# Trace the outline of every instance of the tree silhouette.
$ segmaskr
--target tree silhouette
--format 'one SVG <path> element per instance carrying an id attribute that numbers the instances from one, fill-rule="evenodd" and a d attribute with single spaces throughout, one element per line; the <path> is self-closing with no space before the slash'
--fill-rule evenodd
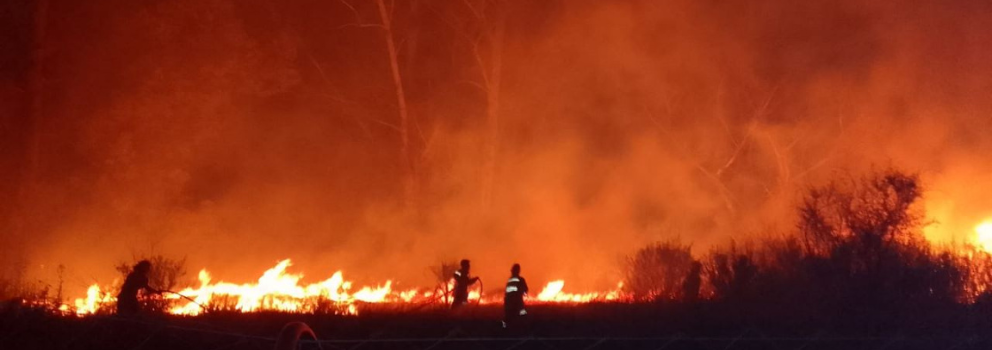
<path id="1" fill-rule="evenodd" d="M 647 301 L 668 300 L 677 298 L 681 290 L 684 277 L 688 275 L 691 270 L 694 261 L 690 253 L 691 246 L 682 244 L 675 240 L 671 241 L 653 243 L 637 251 L 634 256 L 626 258 L 624 288 L 637 300 Z"/>

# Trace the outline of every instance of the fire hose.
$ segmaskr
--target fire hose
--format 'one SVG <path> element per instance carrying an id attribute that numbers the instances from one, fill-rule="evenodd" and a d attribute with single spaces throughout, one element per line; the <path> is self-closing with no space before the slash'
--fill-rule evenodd
<path id="1" fill-rule="evenodd" d="M 285 325 L 276 339 L 275 350 L 294 350 L 299 348 L 300 340 L 306 337 L 313 339 L 316 343 L 318 348 L 323 349 L 322 345 L 317 339 L 316 335 L 312 329 L 305 323 L 301 322 L 292 322 Z"/>
<path id="2" fill-rule="evenodd" d="M 477 279 L 479 287 L 479 296 L 476 303 L 477 305 L 481 304 L 481 301 L 483 297 L 483 291 L 484 289 L 482 279 L 477 277 L 479 279 Z"/>
<path id="3" fill-rule="evenodd" d="M 177 295 L 182 298 L 187 300 L 203 309 L 204 311 L 208 311 L 209 309 L 204 306 L 193 299 L 187 296 L 177 292 L 169 290 L 160 290 L 160 292 L 166 292 Z"/>

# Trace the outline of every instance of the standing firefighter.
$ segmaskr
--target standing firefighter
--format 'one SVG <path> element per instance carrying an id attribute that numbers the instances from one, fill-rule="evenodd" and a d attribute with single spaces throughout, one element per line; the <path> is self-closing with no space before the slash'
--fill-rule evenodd
<path id="1" fill-rule="evenodd" d="M 151 263 L 146 260 L 142 260 L 135 265 L 132 270 L 127 276 L 120 292 L 117 297 L 117 315 L 135 315 L 139 310 L 139 304 L 137 296 L 140 289 L 145 289 L 154 293 L 162 293 L 148 286 L 148 274 L 151 268 Z"/>
<path id="2" fill-rule="evenodd" d="M 525 279 L 520 274 L 521 269 L 519 264 L 514 264 L 511 269 L 511 276 L 507 282 L 504 299 L 504 310 L 505 314 L 503 323 L 503 327 L 506 328 L 510 325 L 516 324 L 521 317 L 527 314 L 524 303 L 524 297 L 528 291 L 528 287 Z"/>
<path id="3" fill-rule="evenodd" d="M 452 310 L 468 303 L 468 287 L 478 281 L 479 277 L 470 277 L 470 261 L 464 258 L 460 263 L 460 269 L 454 272 L 453 277 L 455 284 L 453 294 Z"/>
<path id="4" fill-rule="evenodd" d="M 702 264 L 697 261 L 693 261 L 692 265 L 689 272 L 683 281 L 682 287 L 683 293 L 682 292 L 683 301 L 691 304 L 696 302 L 698 299 L 701 282 L 701 274 Z"/>

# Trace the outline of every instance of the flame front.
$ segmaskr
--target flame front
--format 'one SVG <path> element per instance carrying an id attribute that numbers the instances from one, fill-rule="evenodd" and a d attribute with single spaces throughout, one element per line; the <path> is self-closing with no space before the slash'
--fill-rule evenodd
<path id="1" fill-rule="evenodd" d="M 85 298 L 76 299 L 75 304 L 75 310 L 78 315 L 82 315 L 95 313 L 99 309 L 101 305 L 117 301 L 106 292 L 102 297 L 99 285 L 95 284 L 89 287 L 87 291 L 87 297 Z"/>
<path id="2" fill-rule="evenodd" d="M 352 282 L 345 280 L 341 271 L 337 271 L 328 279 L 311 284 L 301 285 L 303 275 L 286 272 L 293 263 L 288 258 L 264 272 L 256 283 L 237 284 L 220 281 L 214 283 L 209 272 L 204 269 L 198 273 L 199 286 L 187 288 L 177 292 L 166 292 L 163 296 L 172 306 L 167 309 L 168 313 L 179 315 L 199 315 L 207 309 L 230 310 L 243 312 L 274 311 L 304 313 L 325 312 L 339 314 L 356 315 L 360 304 L 383 303 L 403 304 L 436 302 L 443 299 L 437 292 L 412 289 L 399 291 L 393 290 L 393 282 L 388 280 L 380 286 L 366 286 L 354 291 Z M 581 303 L 593 301 L 613 301 L 619 299 L 621 283 L 614 291 L 575 294 L 563 292 L 565 281 L 551 281 L 535 298 L 527 298 L 533 303 Z M 74 311 L 78 315 L 93 314 L 117 301 L 113 296 L 97 283 L 89 287 L 86 298 L 76 298 Z M 478 289 L 469 293 L 469 298 L 481 304 L 502 303 L 502 295 L 487 295 L 483 297 Z"/>
<path id="3" fill-rule="evenodd" d="M 562 292 L 565 284 L 565 280 L 556 280 L 548 283 L 542 291 L 538 294 L 536 298 L 538 302 L 577 303 L 582 303 L 594 301 L 614 301 L 619 299 L 623 283 L 618 283 L 617 289 L 604 293 L 595 292 L 575 294 Z"/>
<path id="4" fill-rule="evenodd" d="M 987 252 L 992 253 L 992 218 L 976 226 L 975 229 L 976 234 L 975 239 L 975 243 Z"/>
<path id="5" fill-rule="evenodd" d="M 226 304 L 234 303 L 233 309 L 244 312 L 267 310 L 294 312 L 314 312 L 322 303 L 334 306 L 333 313 L 356 314 L 355 302 L 374 303 L 398 301 L 416 291 L 393 293 L 391 281 L 386 281 L 384 285 L 375 287 L 364 287 L 352 293 L 352 283 L 344 280 L 342 272 L 338 271 L 326 280 L 308 285 L 299 285 L 303 275 L 289 273 L 285 271 L 291 264 L 291 260 L 285 259 L 259 277 L 258 283 L 248 284 L 236 284 L 224 282 L 211 283 L 211 275 L 205 270 L 201 270 L 198 277 L 201 285 L 197 288 L 187 288 L 181 291 L 167 295 L 167 298 L 177 300 L 178 305 L 169 310 L 173 314 L 195 315 L 201 313 L 205 307 L 216 307 L 225 308 Z"/>

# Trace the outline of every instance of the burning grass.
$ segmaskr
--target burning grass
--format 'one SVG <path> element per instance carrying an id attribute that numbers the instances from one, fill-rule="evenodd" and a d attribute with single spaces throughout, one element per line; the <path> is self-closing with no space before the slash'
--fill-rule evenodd
<path id="1" fill-rule="evenodd" d="M 916 176 L 891 171 L 811 189 L 799 209 L 801 218 L 797 234 L 715 249 L 697 258 L 690 251 L 691 247 L 675 241 L 647 245 L 626 261 L 624 282 L 609 290 L 578 292 L 568 290 L 566 280 L 551 281 L 526 299 L 530 307 L 577 307 L 584 304 L 629 305 L 720 305 L 721 310 L 732 312 L 748 309 L 782 309 L 775 317 L 790 318 L 816 318 L 864 312 L 892 318 L 908 309 L 932 310 L 988 307 L 992 302 L 992 255 L 978 246 L 937 247 L 922 238 L 923 215 L 916 206 L 921 193 Z M 388 280 L 373 286 L 356 286 L 339 270 L 323 281 L 305 282 L 301 273 L 291 271 L 291 261 L 287 258 L 263 273 L 254 283 L 219 282 L 205 269 L 198 272 L 198 285 L 162 295 L 146 295 L 147 309 L 177 315 L 192 316 L 215 313 L 282 312 L 292 314 L 336 315 L 354 316 L 371 312 L 418 312 L 447 309 L 449 287 L 440 276 L 438 287 L 405 287 Z M 112 313 L 116 287 L 92 285 L 85 296 L 68 305 L 43 298 L 23 301 L 56 314 L 84 316 Z M 489 291 L 472 290 L 469 298 L 476 307 L 489 308 L 502 304 L 502 292 L 498 287 Z M 182 270 L 180 264 L 162 264 L 173 270 Z M 165 283 L 176 280 L 176 272 Z"/>
<path id="2" fill-rule="evenodd" d="M 168 313 L 178 315 L 195 315 L 211 311 L 236 311 L 241 312 L 274 311 L 293 313 L 306 313 L 356 315 L 360 309 L 367 309 L 376 305 L 387 305 L 391 308 L 407 309 L 433 305 L 446 308 L 444 291 L 453 288 L 437 289 L 420 288 L 406 289 L 395 289 L 391 280 L 377 286 L 355 287 L 352 282 L 345 280 L 341 271 L 337 271 L 327 280 L 302 285 L 303 274 L 288 272 L 292 261 L 285 259 L 267 271 L 254 283 L 239 284 L 213 280 L 209 272 L 205 269 L 198 272 L 199 286 L 186 288 L 176 292 L 167 292 L 160 296 L 148 296 L 147 302 L 160 303 L 164 300 L 168 306 L 162 309 Z M 620 289 L 606 292 L 570 293 L 563 290 L 566 282 L 559 280 L 551 282 L 533 298 L 529 298 L 528 303 L 579 303 L 597 301 L 617 301 L 621 299 Z M 116 300 L 112 293 L 114 289 L 95 284 L 90 286 L 86 297 L 76 299 L 73 308 L 64 307 L 63 312 L 71 311 L 80 316 L 110 312 Z M 503 295 L 497 290 L 483 295 L 478 289 L 470 292 L 470 300 L 478 304 L 501 304 Z"/>

